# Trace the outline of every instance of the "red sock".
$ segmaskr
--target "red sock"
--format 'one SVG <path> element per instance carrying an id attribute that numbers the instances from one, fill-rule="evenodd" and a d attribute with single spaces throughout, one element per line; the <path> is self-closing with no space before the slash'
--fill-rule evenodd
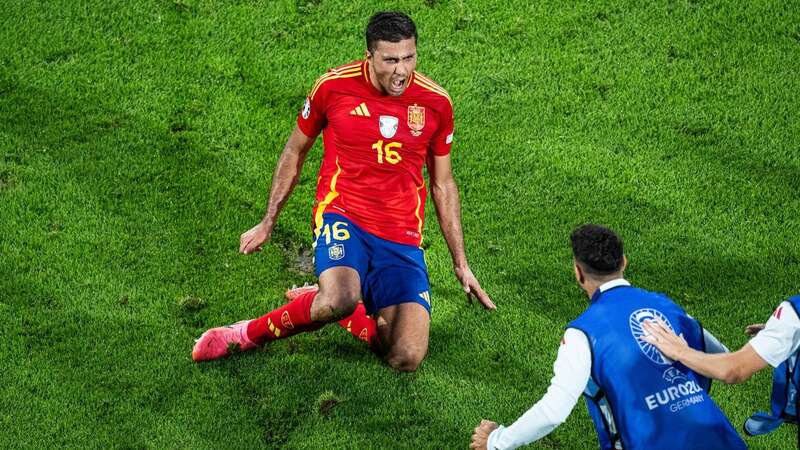
<path id="1" fill-rule="evenodd" d="M 357 338 L 366 342 L 371 350 L 376 351 L 379 349 L 379 340 L 377 330 L 376 321 L 366 314 L 366 310 L 363 304 L 359 303 L 351 316 L 336 322 Z"/>
<path id="2" fill-rule="evenodd" d="M 255 343 L 260 345 L 267 341 L 282 339 L 303 332 L 314 331 L 324 326 L 324 322 L 313 322 L 310 317 L 311 305 L 318 291 L 312 291 L 303 294 L 283 306 L 272 311 L 257 319 L 253 320 L 248 324 L 247 331 L 248 338 Z"/>

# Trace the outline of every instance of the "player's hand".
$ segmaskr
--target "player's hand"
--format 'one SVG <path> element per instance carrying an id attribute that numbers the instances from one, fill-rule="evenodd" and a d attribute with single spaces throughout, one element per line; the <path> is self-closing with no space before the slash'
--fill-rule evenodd
<path id="1" fill-rule="evenodd" d="M 746 335 L 750 336 L 754 336 L 764 329 L 766 324 L 760 323 L 762 324 L 754 324 L 748 325 L 745 329 L 745 331 Z"/>
<path id="2" fill-rule="evenodd" d="M 491 432 L 498 428 L 498 424 L 494 422 L 486 420 L 482 420 L 481 422 L 474 430 L 470 446 L 470 449 L 481 450 L 487 450 L 487 443 L 489 435 Z"/>
<path id="3" fill-rule="evenodd" d="M 260 251 L 263 244 L 269 241 L 271 234 L 271 228 L 262 222 L 261 222 L 240 236 L 240 253 L 249 254 L 256 251 Z"/>
<path id="4" fill-rule="evenodd" d="M 676 335 L 663 321 L 657 319 L 654 321 L 650 320 L 643 322 L 643 328 L 646 333 L 641 339 L 655 346 L 663 355 L 672 360 L 679 361 L 684 351 L 688 349 L 688 344 L 681 334 L 681 336 Z"/>
<path id="5" fill-rule="evenodd" d="M 472 303 L 474 296 L 487 309 L 492 310 L 496 310 L 496 306 L 481 287 L 478 281 L 468 266 L 462 268 L 458 267 L 455 268 L 455 273 L 461 284 L 469 302 Z"/>

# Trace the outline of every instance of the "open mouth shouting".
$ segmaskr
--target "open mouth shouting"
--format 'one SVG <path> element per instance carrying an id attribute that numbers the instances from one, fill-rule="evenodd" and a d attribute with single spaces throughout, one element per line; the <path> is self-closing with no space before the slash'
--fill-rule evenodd
<path id="1" fill-rule="evenodd" d="M 398 95 L 402 93 L 405 89 L 406 77 L 394 77 L 390 79 L 390 84 L 389 88 L 390 94 L 394 95 Z"/>

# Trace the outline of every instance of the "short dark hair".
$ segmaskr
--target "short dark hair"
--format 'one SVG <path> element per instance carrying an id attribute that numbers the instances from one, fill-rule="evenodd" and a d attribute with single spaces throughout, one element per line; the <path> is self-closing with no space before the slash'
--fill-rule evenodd
<path id="1" fill-rule="evenodd" d="M 570 236 L 575 259 L 589 275 L 605 276 L 618 272 L 623 268 L 624 260 L 623 243 L 620 237 L 613 231 L 603 226 L 592 224 L 585 224 L 575 229 Z"/>
<path id="2" fill-rule="evenodd" d="M 414 38 L 416 43 L 417 35 L 416 27 L 412 19 L 406 14 L 399 12 L 378 12 L 371 17 L 366 29 L 366 40 L 367 48 L 370 52 L 374 51 L 377 41 L 386 41 L 395 43 L 407 39 Z"/>

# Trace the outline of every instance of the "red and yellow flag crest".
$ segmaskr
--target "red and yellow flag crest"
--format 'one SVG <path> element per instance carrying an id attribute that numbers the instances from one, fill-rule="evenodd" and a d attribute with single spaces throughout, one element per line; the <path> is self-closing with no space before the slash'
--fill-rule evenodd
<path id="1" fill-rule="evenodd" d="M 421 132 L 425 125 L 425 108 L 416 104 L 408 106 L 408 119 L 407 123 L 412 135 L 419 136 Z"/>

